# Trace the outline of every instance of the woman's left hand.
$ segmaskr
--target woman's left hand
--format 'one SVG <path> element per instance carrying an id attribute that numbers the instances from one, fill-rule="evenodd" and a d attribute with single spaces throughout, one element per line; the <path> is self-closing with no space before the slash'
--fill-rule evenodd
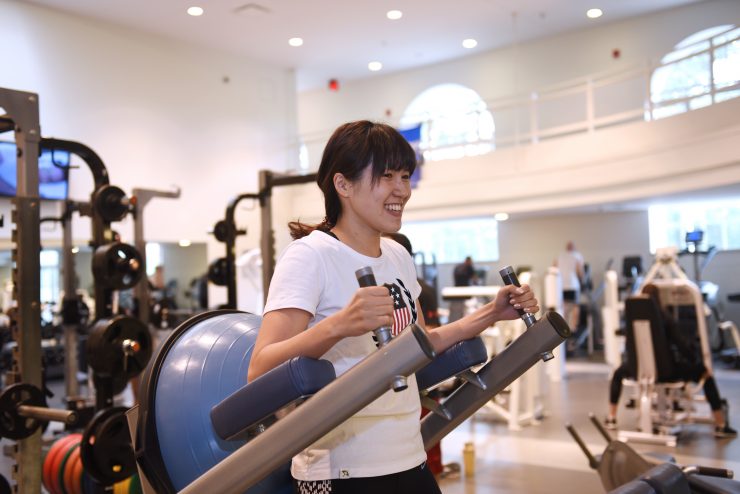
<path id="1" fill-rule="evenodd" d="M 538 302 L 533 293 L 529 285 L 524 284 L 520 287 L 510 285 L 506 285 L 499 290 L 493 302 L 492 301 L 494 311 L 497 315 L 496 319 L 501 320 L 507 320 L 516 319 L 520 317 L 518 310 L 522 309 L 527 313 L 532 314 L 536 314 L 539 310 Z"/>

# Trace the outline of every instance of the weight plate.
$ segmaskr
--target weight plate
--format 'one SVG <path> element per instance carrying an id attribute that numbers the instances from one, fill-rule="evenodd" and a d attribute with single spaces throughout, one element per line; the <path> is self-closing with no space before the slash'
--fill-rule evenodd
<path id="1" fill-rule="evenodd" d="M 99 411 L 88 426 L 85 431 L 81 445 L 81 456 L 85 471 L 99 482 L 105 485 L 110 485 L 130 477 L 136 470 L 136 464 L 130 438 L 127 420 L 125 416 L 126 407 L 116 407 Z"/>
<path id="2" fill-rule="evenodd" d="M 93 384 L 96 390 L 102 390 L 103 383 L 106 378 L 110 379 L 111 390 L 110 393 L 114 396 L 123 392 L 127 387 L 129 380 L 127 376 L 122 374 L 107 376 L 93 372 Z"/>
<path id="3" fill-rule="evenodd" d="M 93 274 L 96 282 L 113 289 L 125 289 L 134 287 L 144 274 L 144 265 L 140 254 L 134 246 L 119 242 L 115 242 L 98 247 L 93 255 L 92 266 Z"/>
<path id="4" fill-rule="evenodd" d="M 45 427 L 47 423 L 36 419 L 20 416 L 17 411 L 19 406 L 24 405 L 42 407 L 46 407 L 46 399 L 44 393 L 38 388 L 30 384 L 24 383 L 19 383 L 8 386 L 0 395 L 0 437 L 3 437 L 15 440 L 20 440 L 31 436 L 41 427 Z"/>
<path id="5" fill-rule="evenodd" d="M 50 494 L 62 494 L 59 482 L 60 473 L 62 472 L 62 464 L 68 455 L 72 448 L 79 444 L 76 440 L 71 440 L 64 443 L 57 451 L 57 453 L 53 459 L 51 466 L 49 480 Z"/>
<path id="6" fill-rule="evenodd" d="M 81 434 L 73 434 L 61 438 L 54 442 L 50 448 L 43 463 L 42 474 L 42 483 L 47 490 L 47 491 L 51 492 L 51 487 L 53 475 L 54 474 L 52 466 L 56 457 L 64 446 L 76 440 L 78 443 L 81 438 Z"/>
<path id="7" fill-rule="evenodd" d="M 227 276 L 227 261 L 225 257 L 222 257 L 217 259 L 210 263 L 207 274 L 209 281 L 218 286 L 223 286 L 227 285 L 228 281 Z"/>
<path id="8" fill-rule="evenodd" d="M 226 242 L 228 237 L 228 226 L 226 220 L 219 220 L 215 225 L 213 231 L 214 237 L 220 242 Z"/>
<path id="9" fill-rule="evenodd" d="M 128 494 L 143 494 L 143 490 L 141 484 L 140 478 L 137 471 L 132 477 L 131 482 L 129 488 Z"/>
<path id="10" fill-rule="evenodd" d="M 126 201 L 126 195 L 124 191 L 117 186 L 109 185 L 105 185 L 94 191 L 93 204 L 96 211 L 107 223 L 116 221 L 120 221 L 125 217 L 129 210 L 128 201 Z"/>
<path id="11" fill-rule="evenodd" d="M 64 480 L 64 487 L 67 494 L 80 494 L 81 489 L 80 484 L 80 476 L 82 467 L 80 457 L 80 448 L 78 447 L 73 451 L 71 456 L 67 463 Z"/>
<path id="12" fill-rule="evenodd" d="M 59 465 L 58 472 L 53 484 L 59 494 L 70 494 L 65 487 L 65 478 L 68 474 L 67 473 L 68 463 L 74 452 L 79 450 L 79 443 L 72 443 L 71 446 L 67 448 Z"/>
<path id="13" fill-rule="evenodd" d="M 106 487 L 93 478 L 89 473 L 83 470 L 81 486 L 83 494 L 110 494 L 110 491 L 106 489 Z"/>
<path id="14" fill-rule="evenodd" d="M 114 376 L 125 376 L 124 381 L 139 374 L 148 364 L 152 351 L 152 339 L 148 327 L 137 319 L 127 316 L 120 315 L 109 319 L 101 319 L 94 324 L 87 340 L 87 352 L 88 364 L 98 373 Z"/>

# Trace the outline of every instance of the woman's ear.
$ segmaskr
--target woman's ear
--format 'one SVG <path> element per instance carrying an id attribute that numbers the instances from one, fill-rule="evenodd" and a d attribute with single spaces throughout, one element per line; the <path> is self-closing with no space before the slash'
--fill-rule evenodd
<path id="1" fill-rule="evenodd" d="M 342 197 L 349 197 L 350 194 L 351 184 L 341 173 L 334 173 L 333 180 L 334 186 L 338 194 Z"/>

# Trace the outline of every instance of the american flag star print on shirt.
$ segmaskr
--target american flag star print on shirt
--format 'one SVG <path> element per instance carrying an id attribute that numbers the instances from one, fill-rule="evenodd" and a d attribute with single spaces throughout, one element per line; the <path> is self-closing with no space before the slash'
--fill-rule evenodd
<path id="1" fill-rule="evenodd" d="M 394 319 L 392 329 L 392 336 L 396 336 L 411 323 L 414 322 L 414 315 L 409 308 L 409 303 L 413 305 L 413 301 L 407 300 L 407 297 L 411 295 L 406 291 L 401 289 L 396 283 L 392 284 L 385 284 L 394 300 Z"/>

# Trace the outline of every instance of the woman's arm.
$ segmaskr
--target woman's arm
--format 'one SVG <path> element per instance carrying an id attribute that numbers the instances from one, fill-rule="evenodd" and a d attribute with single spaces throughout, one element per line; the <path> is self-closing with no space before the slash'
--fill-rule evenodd
<path id="1" fill-rule="evenodd" d="M 313 314 L 301 309 L 285 308 L 271 311 L 265 314 L 251 358 L 248 373 L 248 381 L 252 380 L 293 357 L 300 356 L 319 358 L 341 339 L 350 336 L 358 336 L 393 322 L 393 301 L 385 286 L 374 286 L 359 289 L 346 307 L 307 329 Z"/>
<path id="2" fill-rule="evenodd" d="M 520 317 L 517 309 L 522 309 L 529 313 L 534 314 L 539 311 L 538 303 L 530 287 L 526 284 L 519 287 L 508 285 L 500 288 L 494 300 L 485 305 L 473 313 L 451 323 L 428 330 L 434 349 L 439 353 L 445 350 L 457 342 L 475 337 L 487 328 L 499 321 L 516 319 Z M 423 315 L 418 318 L 423 322 Z"/>

